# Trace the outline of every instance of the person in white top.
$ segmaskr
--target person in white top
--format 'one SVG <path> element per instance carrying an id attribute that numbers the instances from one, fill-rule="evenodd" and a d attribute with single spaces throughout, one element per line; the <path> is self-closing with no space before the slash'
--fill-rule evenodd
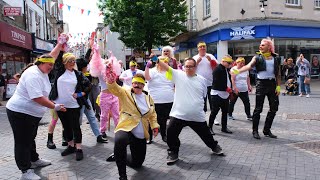
<path id="1" fill-rule="evenodd" d="M 212 74 L 213 71 L 216 67 L 218 63 L 218 62 L 214 56 L 212 54 L 206 53 L 207 49 L 206 43 L 202 41 L 200 41 L 197 45 L 198 50 L 198 54 L 193 57 L 193 59 L 195 59 L 197 63 L 197 69 L 196 73 L 199 75 L 203 76 L 206 80 L 207 90 L 207 95 L 205 98 L 204 107 L 204 111 L 207 112 L 207 100 L 208 98 L 209 102 L 210 109 L 211 111 L 212 102 L 210 97 L 210 93 L 212 86 L 213 75 Z"/>
<path id="2" fill-rule="evenodd" d="M 62 46 L 67 40 L 67 36 L 63 35 L 63 38 L 59 37 L 59 42 L 50 54 L 40 56 L 33 65 L 20 74 L 21 76 L 15 92 L 8 102 L 6 106 L 7 115 L 14 134 L 14 140 L 15 158 L 17 166 L 22 172 L 21 179 L 42 179 L 34 173 L 34 168 L 46 166 L 51 164 L 51 162 L 43 159 L 39 159 L 39 155 L 36 150 L 36 145 L 35 140 L 37 133 L 39 123 L 47 108 L 55 109 L 57 111 L 65 111 L 64 105 L 60 104 L 55 104 L 47 98 L 51 89 L 51 85 L 47 74 L 53 69 L 55 61 Z"/>
<path id="3" fill-rule="evenodd" d="M 121 73 L 120 77 L 119 75 L 119 81 L 120 79 L 123 83 L 123 87 L 124 86 L 128 88 L 132 87 L 131 86 L 132 77 L 137 74 L 144 74 L 144 72 L 138 69 L 137 68 L 137 62 L 133 61 L 129 61 L 131 62 L 129 63 L 130 69 L 128 69 Z"/>
<path id="4" fill-rule="evenodd" d="M 208 147 L 211 148 L 214 154 L 223 155 L 222 150 L 217 141 L 214 140 L 212 135 L 211 135 L 205 119 L 205 112 L 203 111 L 204 103 L 204 98 L 207 93 L 207 88 L 205 79 L 203 77 L 196 74 L 196 69 L 197 67 L 196 62 L 193 58 L 189 58 L 185 60 L 185 72 L 180 70 L 175 70 L 170 67 L 164 62 L 160 61 L 158 63 L 163 69 L 167 71 L 166 74 L 167 79 L 171 80 L 175 85 L 175 89 L 173 106 L 170 113 L 170 122 L 167 129 L 167 143 L 169 147 L 167 161 L 167 165 L 172 165 L 178 160 L 178 156 L 180 144 L 179 135 L 184 127 L 187 126 L 191 127 L 201 138 Z"/>
<path id="5" fill-rule="evenodd" d="M 65 112 L 58 112 L 59 119 L 60 119 L 64 129 L 63 133 L 65 138 L 68 143 L 68 147 L 60 154 L 64 156 L 74 153 L 76 153 L 76 160 L 79 161 L 83 159 L 83 152 L 81 147 L 82 141 L 82 134 L 80 126 L 80 109 L 84 104 L 86 108 L 90 109 L 87 99 L 89 93 L 91 89 L 91 84 L 89 80 L 84 76 L 82 72 L 75 70 L 75 65 L 76 57 L 71 53 L 64 53 L 63 56 L 60 55 L 56 62 L 62 65 L 57 69 L 57 73 L 50 94 L 50 99 L 57 103 L 63 103 L 68 110 Z"/>
<path id="6" fill-rule="evenodd" d="M 233 90 L 233 98 L 231 99 L 230 100 L 228 113 L 229 119 L 235 120 L 232 114 L 234 110 L 234 106 L 239 96 L 243 103 L 245 108 L 245 112 L 247 116 L 247 120 L 252 120 L 252 117 L 250 111 L 250 102 L 248 94 L 248 91 L 251 92 L 252 88 L 250 84 L 250 80 L 248 71 L 244 72 L 243 72 L 236 76 L 233 74 L 231 74 L 231 78 Z M 238 69 L 242 68 L 245 64 L 245 59 L 242 57 L 238 57 L 236 61 L 236 66 L 232 67 L 230 71 L 232 72 L 234 69 Z"/>
<path id="7" fill-rule="evenodd" d="M 166 134 L 167 120 L 169 119 L 169 115 L 173 104 L 174 96 L 174 86 L 173 82 L 168 80 L 165 76 L 166 72 L 162 67 L 157 64 L 154 68 L 150 69 L 149 69 L 152 65 L 152 61 L 149 60 L 146 66 L 145 71 L 145 77 L 148 82 L 148 87 L 150 94 L 153 99 L 155 103 L 155 108 L 157 115 L 157 119 L 158 123 L 160 126 L 160 133 L 163 141 L 167 143 L 167 132 Z M 169 63 L 169 59 L 168 57 L 160 56 L 159 59 L 164 59 L 164 61 L 167 65 Z M 149 133 L 152 132 L 149 129 Z"/>

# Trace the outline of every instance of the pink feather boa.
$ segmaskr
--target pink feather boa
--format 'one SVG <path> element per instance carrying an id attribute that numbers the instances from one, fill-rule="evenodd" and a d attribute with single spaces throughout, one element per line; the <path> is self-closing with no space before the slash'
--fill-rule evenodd
<path id="1" fill-rule="evenodd" d="M 97 44 L 94 44 L 93 47 L 93 53 L 92 58 L 89 64 L 90 64 L 90 72 L 91 76 L 96 77 L 98 77 L 105 74 L 105 67 L 106 67 L 104 63 L 103 64 L 103 59 L 101 57 L 99 52 L 99 48 Z"/>

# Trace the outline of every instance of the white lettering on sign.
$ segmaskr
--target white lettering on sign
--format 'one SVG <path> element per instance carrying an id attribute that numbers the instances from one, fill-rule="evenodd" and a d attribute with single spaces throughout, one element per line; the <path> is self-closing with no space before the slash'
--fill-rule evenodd
<path id="1" fill-rule="evenodd" d="M 21 16 L 21 7 L 3 7 L 3 12 L 4 16 Z"/>
<path id="2" fill-rule="evenodd" d="M 253 35 L 255 35 L 255 30 L 252 29 L 256 26 L 248 26 L 241 28 L 242 27 L 230 28 L 234 31 L 230 32 L 230 37 L 232 37 L 231 40 L 249 39 L 254 39 Z"/>
<path id="3" fill-rule="evenodd" d="M 23 35 L 19 33 L 12 30 L 11 31 L 12 35 L 12 39 L 21 43 L 25 44 L 26 39 L 25 35 Z"/>

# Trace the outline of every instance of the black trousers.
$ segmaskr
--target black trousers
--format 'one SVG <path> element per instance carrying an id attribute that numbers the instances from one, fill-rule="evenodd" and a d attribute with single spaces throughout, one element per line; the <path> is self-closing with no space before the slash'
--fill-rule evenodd
<path id="1" fill-rule="evenodd" d="M 155 104 L 155 110 L 157 114 L 157 121 L 160 126 L 160 133 L 162 137 L 164 137 L 168 134 L 166 133 L 167 129 L 167 121 L 170 117 L 169 116 L 173 103 L 173 102 L 171 103 L 159 103 Z M 153 132 L 150 126 L 149 125 L 149 130 L 150 140 L 152 140 L 153 136 Z"/>
<path id="2" fill-rule="evenodd" d="M 223 129 L 227 128 L 227 118 L 229 103 L 229 98 L 225 99 L 224 99 L 217 95 L 211 95 L 211 99 L 213 103 L 212 106 L 212 108 L 209 119 L 209 127 L 212 128 L 215 119 L 217 114 L 218 114 L 219 110 L 221 109 L 222 114 L 221 118 L 221 122 L 222 128 Z"/>
<path id="3" fill-rule="evenodd" d="M 251 116 L 250 109 L 250 102 L 249 98 L 248 91 L 244 92 L 239 92 L 238 95 L 234 93 L 233 96 L 234 97 L 231 101 L 230 99 L 229 108 L 229 109 L 228 113 L 231 117 L 234 110 L 234 106 L 239 96 L 242 101 L 244 105 L 245 109 L 245 112 L 248 118 L 249 117 Z"/>
<path id="4" fill-rule="evenodd" d="M 273 121 L 277 111 L 278 111 L 279 102 L 279 98 L 278 95 L 277 97 L 275 92 L 276 86 L 276 82 L 273 80 L 257 80 L 256 85 L 256 101 L 255 108 L 253 114 L 253 131 L 258 131 L 258 129 L 260 118 L 260 113 L 262 112 L 264 103 L 265 97 L 267 97 L 269 102 L 269 111 L 268 111 L 263 131 L 268 132 L 270 131 Z"/>
<path id="5" fill-rule="evenodd" d="M 204 99 L 204 111 L 207 112 L 207 98 L 209 102 L 210 111 L 211 110 L 213 109 L 211 109 L 212 105 L 212 102 L 210 93 L 212 88 L 212 86 L 208 86 L 207 89 L 207 95 Z"/>
<path id="6" fill-rule="evenodd" d="M 170 117 L 170 122 L 168 126 L 167 133 L 167 143 L 169 147 L 169 149 L 167 150 L 177 153 L 179 152 L 180 143 L 179 136 L 182 130 L 185 126 L 188 126 L 196 132 L 207 146 L 212 149 L 216 147 L 218 143 L 218 142 L 214 140 L 213 136 L 211 134 L 206 122 L 201 122 L 187 121 L 175 118 L 176 117 Z"/>
<path id="7" fill-rule="evenodd" d="M 15 160 L 17 165 L 19 169 L 23 172 L 27 171 L 31 166 L 31 161 L 34 162 L 38 160 L 39 156 L 37 152 L 36 153 L 36 148 L 35 139 L 37 135 L 38 126 L 41 119 L 42 118 L 32 116 L 27 114 L 12 111 L 8 109 L 7 110 L 7 115 L 11 126 L 13 131 L 14 139 L 14 148 Z"/>
<path id="8" fill-rule="evenodd" d="M 80 108 L 67 108 L 67 112 L 57 111 L 58 116 L 60 119 L 63 126 L 63 136 L 67 142 L 74 140 L 75 143 L 82 143 L 82 134 L 80 126 L 79 117 L 80 119 Z"/>
<path id="9" fill-rule="evenodd" d="M 126 165 L 135 168 L 141 167 L 145 159 L 147 146 L 146 145 L 146 139 L 140 139 L 135 137 L 131 132 L 127 132 L 123 131 L 120 130 L 115 133 L 115 137 L 114 154 L 120 177 L 125 176 L 126 176 Z M 127 154 L 127 145 L 130 145 L 131 154 L 129 157 Z"/>

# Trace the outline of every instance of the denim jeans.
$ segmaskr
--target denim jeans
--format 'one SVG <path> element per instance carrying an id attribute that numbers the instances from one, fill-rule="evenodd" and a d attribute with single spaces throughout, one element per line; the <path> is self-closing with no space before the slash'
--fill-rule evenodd
<path id="1" fill-rule="evenodd" d="M 82 123 L 83 112 L 85 114 L 89 122 L 90 126 L 92 130 L 92 131 L 96 137 L 100 135 L 98 123 L 96 119 L 94 111 L 93 111 L 91 103 L 89 99 L 87 99 L 88 103 L 91 108 L 92 109 L 88 109 L 84 106 L 83 105 L 80 111 L 80 126 Z"/>
<path id="2" fill-rule="evenodd" d="M 301 76 L 300 74 L 299 79 L 299 93 L 310 94 L 310 84 L 306 84 L 304 83 L 305 77 L 306 76 Z"/>

